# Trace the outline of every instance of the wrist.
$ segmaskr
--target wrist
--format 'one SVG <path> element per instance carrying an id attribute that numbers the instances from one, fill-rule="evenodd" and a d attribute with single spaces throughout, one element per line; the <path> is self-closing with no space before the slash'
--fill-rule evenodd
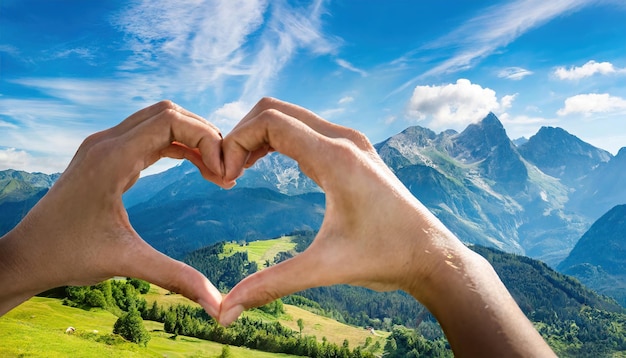
<path id="1" fill-rule="evenodd" d="M 24 236 L 20 235 L 21 229 L 17 227 L 0 238 L 0 286 L 3 290 L 0 290 L 0 315 L 2 315 L 39 292 L 33 284 L 32 275 L 32 267 L 29 263 L 25 252 L 19 247 L 23 245 Z"/>

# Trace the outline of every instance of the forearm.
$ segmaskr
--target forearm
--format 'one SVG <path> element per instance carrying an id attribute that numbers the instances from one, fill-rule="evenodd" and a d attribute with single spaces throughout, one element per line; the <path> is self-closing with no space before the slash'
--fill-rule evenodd
<path id="1" fill-rule="evenodd" d="M 425 305 L 440 323 L 456 356 L 497 356 L 548 357 L 554 354 L 520 309 L 490 264 L 483 258 L 462 244 L 449 231 L 434 229 L 438 234 L 430 232 L 431 239 L 435 237 L 434 244 L 429 250 L 438 263 L 432 264 L 430 277 L 418 281 L 409 289 L 411 294 Z"/>
<path id="2" fill-rule="evenodd" d="M 62 254 L 73 250 L 54 239 L 62 236 L 57 232 L 56 225 L 50 223 L 57 221 L 55 214 L 42 209 L 40 204 L 37 204 L 18 225 L 0 239 L 0 302 L 0 316 L 31 297 L 46 290 L 64 285 L 67 281 L 67 272 L 76 272 L 76 267 L 68 267 L 68 261 L 61 258 Z M 40 203 L 46 200 L 45 196 Z M 57 208 L 57 212 L 61 210 Z"/>
<path id="3" fill-rule="evenodd" d="M 33 285 L 34 282 L 30 279 L 31 273 L 29 261 L 23 249 L 23 243 L 19 242 L 22 238 L 17 228 L 0 238 L 0 288 L 0 316 L 46 288 L 39 289 Z"/>

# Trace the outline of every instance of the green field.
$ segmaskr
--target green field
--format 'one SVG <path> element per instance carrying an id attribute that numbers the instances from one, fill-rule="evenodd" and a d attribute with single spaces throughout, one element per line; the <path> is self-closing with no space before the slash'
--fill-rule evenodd
<path id="1" fill-rule="evenodd" d="M 171 334 L 164 332 L 162 323 L 147 321 L 143 322 L 151 335 L 151 339 L 146 347 L 126 342 L 111 333 L 117 317 L 108 311 L 100 309 L 86 310 L 64 306 L 60 299 L 34 297 L 0 318 L 0 357 L 143 357 L 147 356 L 164 357 L 218 357 L 224 347 L 220 344 L 189 337 L 179 336 L 174 339 Z M 243 314 L 268 321 L 277 321 L 297 332 L 299 328 L 297 322 L 301 318 L 304 324 L 302 335 L 315 336 L 320 343 L 324 337 L 330 342 L 340 345 L 347 339 L 352 347 L 363 346 L 369 336 L 383 348 L 389 332 L 378 332 L 372 333 L 362 328 L 346 325 L 329 318 L 323 317 L 294 306 L 284 305 L 285 313 L 277 318 L 257 310 L 248 311 Z M 225 252 L 232 255 L 236 252 L 248 251 L 249 261 L 256 261 L 260 269 L 264 267 L 266 259 L 272 262 L 277 252 L 294 250 L 295 245 L 289 236 L 276 239 L 252 242 L 244 246 L 233 243 L 226 244 Z M 157 286 L 152 286 L 149 293 L 144 296 L 149 306 L 154 301 L 165 307 L 177 304 L 198 305 L 178 294 L 173 294 Z M 230 347 L 231 357 L 295 357 L 291 355 L 269 353 L 236 347 Z M 65 330 L 70 326 L 76 328 L 75 334 L 66 334 Z"/>
<path id="2" fill-rule="evenodd" d="M 172 339 L 172 335 L 165 333 L 161 323 L 146 321 L 145 326 L 151 333 L 151 339 L 146 348 L 130 343 L 120 343 L 109 345 L 102 341 L 111 338 L 112 327 L 117 317 L 107 311 L 101 310 L 85 310 L 63 306 L 60 300 L 56 299 L 35 297 L 0 318 L 0 357 L 144 357 L 148 356 L 161 357 L 218 357 L 222 351 L 222 344 L 182 336 Z M 245 348 L 231 347 L 231 352 L 233 357 L 292 357 L 292 355 L 276 354 L 250 350 Z M 77 331 L 73 334 L 65 334 L 65 330 L 70 326 L 75 327 Z"/>
<path id="3" fill-rule="evenodd" d="M 242 314 L 267 321 L 278 321 L 283 325 L 296 331 L 300 331 L 297 323 L 298 319 L 302 319 L 304 324 L 303 335 L 315 336 L 321 343 L 323 336 L 330 342 L 341 345 L 346 338 L 349 342 L 351 347 L 362 346 L 368 337 L 372 338 L 372 343 L 380 340 L 380 345 L 384 347 L 386 337 L 390 334 L 387 332 L 377 331 L 375 335 L 365 329 L 344 324 L 330 318 L 320 316 L 295 306 L 289 305 L 284 305 L 285 313 L 278 318 L 272 316 L 256 310 L 247 311 Z M 200 307 L 197 304 L 178 294 L 170 294 L 165 290 L 159 287 L 153 285 L 150 291 L 145 297 L 149 307 L 154 300 L 160 305 L 166 307 L 176 304 L 184 304 Z"/>
<path id="4" fill-rule="evenodd" d="M 293 237 L 289 236 L 284 236 L 276 239 L 255 241 L 247 243 L 246 245 L 242 245 L 233 242 L 225 244 L 224 251 L 226 256 L 231 255 L 237 252 L 248 252 L 248 260 L 257 263 L 259 269 L 266 267 L 265 265 L 266 261 L 273 263 L 275 256 L 280 252 L 287 252 L 295 249 L 296 244 L 291 241 Z"/>
<path id="5" fill-rule="evenodd" d="M 152 337 L 146 348 L 128 342 L 121 342 L 121 338 L 112 335 L 112 329 L 117 317 L 108 311 L 100 309 L 86 310 L 64 306 L 60 299 L 34 297 L 0 318 L 0 357 L 143 357 L 147 356 L 162 357 L 218 357 L 223 350 L 221 344 L 189 337 L 179 336 L 174 340 L 171 334 L 164 332 L 162 323 L 146 321 L 144 323 Z M 295 331 L 299 331 L 297 320 L 302 319 L 304 323 L 303 335 L 316 336 L 319 342 L 325 336 L 329 342 L 341 345 L 346 338 L 352 347 L 363 345 L 368 337 L 372 338 L 372 343 L 378 341 L 383 348 L 389 332 L 377 332 L 375 336 L 365 329 L 343 324 L 329 318 L 319 316 L 297 307 L 285 305 L 285 314 L 278 318 L 279 322 Z M 155 299 L 160 305 L 183 304 L 196 305 L 180 295 L 172 294 L 154 285 L 145 299 L 150 303 Z M 269 353 L 236 347 L 230 348 L 233 357 L 295 357 L 291 355 Z M 270 321 L 278 319 L 259 311 L 250 311 L 243 314 Z M 65 330 L 70 326 L 76 328 L 75 334 L 66 334 Z M 105 342 L 116 341 L 111 345 Z"/>

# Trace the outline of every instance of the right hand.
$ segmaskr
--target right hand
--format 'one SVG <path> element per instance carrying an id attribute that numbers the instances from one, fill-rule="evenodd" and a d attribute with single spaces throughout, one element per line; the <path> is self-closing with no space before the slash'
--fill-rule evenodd
<path id="1" fill-rule="evenodd" d="M 337 284 L 353 284 L 377 290 L 404 290 L 424 304 L 440 323 L 455 354 L 459 356 L 553 357 L 553 353 L 519 308 L 489 263 L 464 245 L 428 210 L 413 196 L 384 163 L 368 140 L 359 132 L 327 122 L 306 109 L 273 99 L 263 99 L 257 105 L 223 141 L 225 180 L 232 181 L 257 160 L 274 149 L 296 160 L 304 173 L 314 180 L 326 193 L 326 211 L 320 230 L 310 247 L 298 256 L 249 276 L 232 289 L 222 302 L 219 319 L 224 326 L 235 320 L 244 309 L 265 304 L 278 298 L 307 288 Z"/>
<path id="2" fill-rule="evenodd" d="M 412 292 L 415 281 L 422 282 L 439 261 L 433 258 L 438 249 L 428 249 L 432 244 L 457 245 L 461 244 L 406 188 L 384 163 L 366 137 L 357 131 L 327 122 L 306 109 L 273 99 L 262 99 L 223 141 L 226 181 L 235 180 L 248 167 L 271 150 L 276 150 L 296 160 L 304 173 L 314 180 L 326 193 L 326 210 L 324 219 L 318 234 L 309 248 L 294 258 L 256 273 L 239 283 L 223 301 L 220 316 L 221 324 L 230 324 L 244 309 L 265 304 L 278 298 L 307 288 L 337 284 L 354 284 L 378 290 L 390 290 L 403 289 Z"/>

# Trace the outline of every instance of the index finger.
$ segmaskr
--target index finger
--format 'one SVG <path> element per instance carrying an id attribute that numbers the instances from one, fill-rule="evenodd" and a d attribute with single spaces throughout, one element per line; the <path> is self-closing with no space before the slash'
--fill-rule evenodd
<path id="1" fill-rule="evenodd" d="M 165 102 L 156 113 L 151 113 L 151 117 L 138 120 L 129 116 L 128 130 L 118 136 L 111 135 L 119 144 L 115 146 L 119 151 L 119 158 L 126 160 L 127 172 L 132 173 L 137 173 L 164 156 L 168 156 L 172 151 L 172 143 L 179 143 L 190 149 L 197 149 L 196 153 L 202 160 L 191 160 L 197 165 L 203 165 L 216 175 L 211 176 L 218 185 L 229 186 L 227 182 L 223 182 L 222 148 L 221 144 L 222 138 L 218 130 L 207 122 L 199 120 L 196 116 L 191 116 L 185 111 L 179 111 L 177 106 L 170 102 Z M 187 154 L 192 154 L 192 151 L 186 151 Z M 113 132 L 119 132 L 118 128 Z"/>
<path id="2" fill-rule="evenodd" d="M 288 156 L 297 161 L 305 173 L 315 180 L 312 176 L 313 172 L 303 169 L 312 163 L 333 155 L 328 144 L 338 142 L 331 139 L 345 139 L 362 150 L 374 150 L 367 138 L 357 131 L 328 122 L 307 109 L 285 102 L 270 98 L 263 98 L 254 108 L 231 132 L 224 140 L 223 144 L 224 154 L 225 180 L 234 180 L 241 174 L 244 166 L 248 166 L 267 152 L 267 148 L 271 148 Z M 259 155 L 258 151 L 264 152 Z"/>
<path id="3" fill-rule="evenodd" d="M 311 171 L 305 168 L 311 167 L 312 157 L 306 153 L 317 152 L 323 149 L 323 145 L 327 138 L 295 118 L 274 109 L 267 109 L 255 117 L 240 125 L 225 137 L 222 145 L 224 155 L 225 181 L 234 180 L 239 176 L 251 153 L 260 148 L 270 147 L 277 151 L 290 157 L 298 162 L 304 172 L 315 180 Z"/>

